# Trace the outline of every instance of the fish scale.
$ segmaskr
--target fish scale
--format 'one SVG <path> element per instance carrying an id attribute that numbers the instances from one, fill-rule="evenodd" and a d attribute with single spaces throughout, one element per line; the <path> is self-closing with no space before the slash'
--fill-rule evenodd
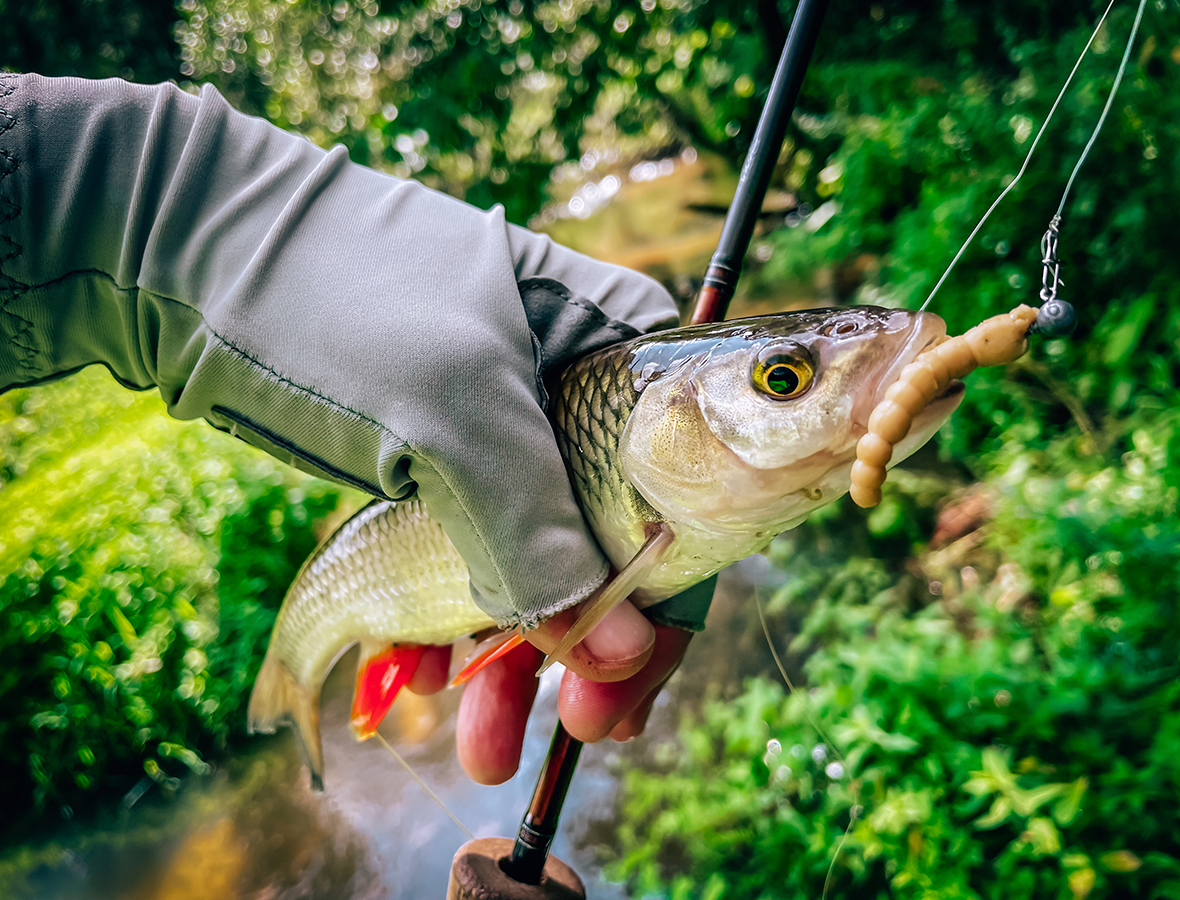
<path id="1" fill-rule="evenodd" d="M 467 567 L 440 525 L 429 516 L 420 500 L 372 502 L 337 530 L 306 563 L 297 577 L 275 623 L 271 649 L 301 683 L 321 681 L 341 648 L 363 637 L 418 644 L 449 643 L 458 635 L 482 630 L 496 624 L 471 601 Z"/>
<path id="2" fill-rule="evenodd" d="M 562 389 L 555 399 L 552 412 L 558 444 L 572 477 L 585 514 L 593 526 L 605 518 L 607 511 L 624 506 L 633 510 L 642 499 L 632 486 L 626 482 L 618 463 L 619 442 L 627 419 L 639 395 L 633 386 L 634 376 L 631 371 L 632 355 L 624 346 L 583 360 L 567 369 L 562 378 Z M 602 529 L 593 528 L 598 535 Z"/>

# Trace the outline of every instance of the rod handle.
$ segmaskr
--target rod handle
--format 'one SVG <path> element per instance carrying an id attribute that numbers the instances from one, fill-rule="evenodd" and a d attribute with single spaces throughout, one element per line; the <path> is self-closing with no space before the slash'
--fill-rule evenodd
<path id="1" fill-rule="evenodd" d="M 512 854 L 514 843 L 512 839 L 500 837 L 476 838 L 460 847 L 453 860 L 446 900 L 586 900 L 585 888 L 573 869 L 555 856 L 549 855 L 539 884 L 526 884 L 515 880 L 504 871 L 503 866 Z"/>

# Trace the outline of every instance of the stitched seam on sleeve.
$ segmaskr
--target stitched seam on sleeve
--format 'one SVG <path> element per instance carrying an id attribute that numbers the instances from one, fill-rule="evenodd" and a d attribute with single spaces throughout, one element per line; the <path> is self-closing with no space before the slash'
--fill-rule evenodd
<path id="1" fill-rule="evenodd" d="M 240 427 L 245 428 L 330 477 L 358 489 L 375 497 L 392 500 L 381 488 L 336 467 L 319 457 L 305 450 L 294 443 L 256 422 L 249 417 L 219 404 L 211 406 L 212 412 L 229 419 Z"/>
<path id="2" fill-rule="evenodd" d="M 327 405 L 348 413 L 367 423 L 372 425 L 392 436 L 397 437 L 383 423 L 365 414 L 351 408 L 313 389 L 300 385 L 279 373 L 274 369 L 259 361 L 227 339 L 210 328 L 206 321 L 206 327 L 210 336 L 214 338 L 242 358 L 266 372 L 276 380 L 300 392 L 313 397 Z"/>
<path id="3" fill-rule="evenodd" d="M 199 308 L 190 305 L 176 299 L 153 293 L 153 297 L 182 306 L 199 314 L 209 336 L 255 367 L 265 372 L 273 379 L 299 392 L 310 396 L 335 409 L 346 412 L 360 420 L 373 426 L 394 438 L 408 444 L 404 439 L 399 437 L 383 423 L 364 413 L 358 411 L 313 389 L 299 384 L 257 359 L 212 328 Z"/>
<path id="4" fill-rule="evenodd" d="M 258 360 L 212 328 L 199 308 L 174 298 L 152 293 L 154 298 L 175 304 L 200 315 L 206 334 L 255 367 L 262 370 L 275 380 L 302 393 L 309 395 L 329 406 L 348 413 L 357 418 L 380 429 L 391 436 L 398 438 L 386 425 L 368 415 L 353 409 L 311 388 L 299 384 Z M 114 286 L 115 290 L 122 292 L 139 292 L 139 286 L 121 287 L 110 274 L 98 269 L 86 269 L 73 271 L 40 285 L 30 286 L 30 289 L 40 289 L 80 275 L 94 275 L 108 279 Z"/>
<path id="5" fill-rule="evenodd" d="M 311 388 L 298 384 L 249 354 L 212 328 L 199 308 L 167 296 L 153 293 L 153 297 L 198 313 L 208 335 L 254 366 L 264 371 L 272 378 L 296 390 L 314 397 L 320 401 L 339 410 L 345 411 L 363 421 L 379 428 L 391 436 L 397 437 L 387 426 L 370 416 L 349 407 Z M 107 279 L 113 284 L 115 290 L 122 292 L 138 292 L 138 286 L 123 287 L 107 272 L 97 269 L 81 269 L 69 272 L 51 280 L 37 285 L 21 285 L 21 293 L 53 286 L 73 277 L 92 275 Z M 32 326 L 29 322 L 15 313 L 5 310 L 6 314 Z M 4 295 L 0 292 L 0 303 Z M 5 257 L 0 257 L 1 264 Z"/>
<path id="6" fill-rule="evenodd" d="M 23 252 L 23 247 L 9 234 L 0 233 L 0 313 L 9 323 L 13 332 L 9 344 L 16 349 L 14 355 L 21 369 L 28 373 L 37 372 L 39 354 L 31 321 L 9 310 L 9 306 L 29 291 L 30 286 L 13 277 L 4 269 Z M 7 191 L 6 186 L 20 167 L 20 161 L 13 153 L 0 148 L 0 225 L 14 222 L 21 211 L 19 205 Z M 16 92 L 14 75 L 0 75 L 0 137 L 14 128 L 18 121 L 16 115 L 7 108 L 6 99 Z"/>

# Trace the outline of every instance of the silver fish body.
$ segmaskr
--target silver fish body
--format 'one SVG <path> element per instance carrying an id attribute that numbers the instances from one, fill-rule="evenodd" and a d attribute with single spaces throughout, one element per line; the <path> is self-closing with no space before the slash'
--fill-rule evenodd
<path id="1" fill-rule="evenodd" d="M 289 590 L 274 626 L 270 647 L 300 684 L 321 684 L 340 652 L 363 637 L 394 643 L 449 644 L 460 636 L 495 626 L 495 622 L 472 602 L 466 565 L 440 525 L 430 517 L 421 501 L 373 501 L 348 520 L 307 560 Z"/>
<path id="2" fill-rule="evenodd" d="M 860 307 L 799 312 L 678 329 L 646 336 L 589 354 L 565 370 L 550 414 L 582 510 L 605 554 L 623 571 L 656 530 L 673 537 L 631 597 L 642 607 L 664 600 L 763 547 L 777 535 L 848 491 L 857 440 L 865 433 L 869 414 L 897 373 L 923 349 L 945 337 L 945 324 L 933 314 Z M 304 566 L 285 598 L 249 706 L 249 728 L 265 732 L 286 721 L 295 723 L 316 783 L 322 768 L 318 722 L 318 691 L 335 658 L 353 642 L 445 644 L 494 624 L 470 599 L 465 567 L 450 541 L 417 501 L 371 504 L 338 530 Z M 959 402 L 954 390 L 932 403 L 893 455 L 896 463 L 924 444 Z"/>

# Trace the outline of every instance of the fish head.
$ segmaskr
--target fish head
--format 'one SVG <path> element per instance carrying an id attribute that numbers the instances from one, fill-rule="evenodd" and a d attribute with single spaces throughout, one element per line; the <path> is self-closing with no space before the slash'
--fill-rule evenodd
<path id="1" fill-rule="evenodd" d="M 931 313 L 865 307 L 814 310 L 707 325 L 667 333 L 666 344 L 657 335 L 635 349 L 631 366 L 641 390 L 620 442 L 620 461 L 627 479 L 667 520 L 711 532 L 757 529 L 772 537 L 848 491 L 857 442 L 866 432 L 869 415 L 905 366 L 926 348 L 946 338 L 945 322 Z M 907 438 L 895 449 L 894 462 L 903 459 L 927 441 L 957 406 L 963 392 L 960 384 L 939 395 L 916 419 Z"/>

